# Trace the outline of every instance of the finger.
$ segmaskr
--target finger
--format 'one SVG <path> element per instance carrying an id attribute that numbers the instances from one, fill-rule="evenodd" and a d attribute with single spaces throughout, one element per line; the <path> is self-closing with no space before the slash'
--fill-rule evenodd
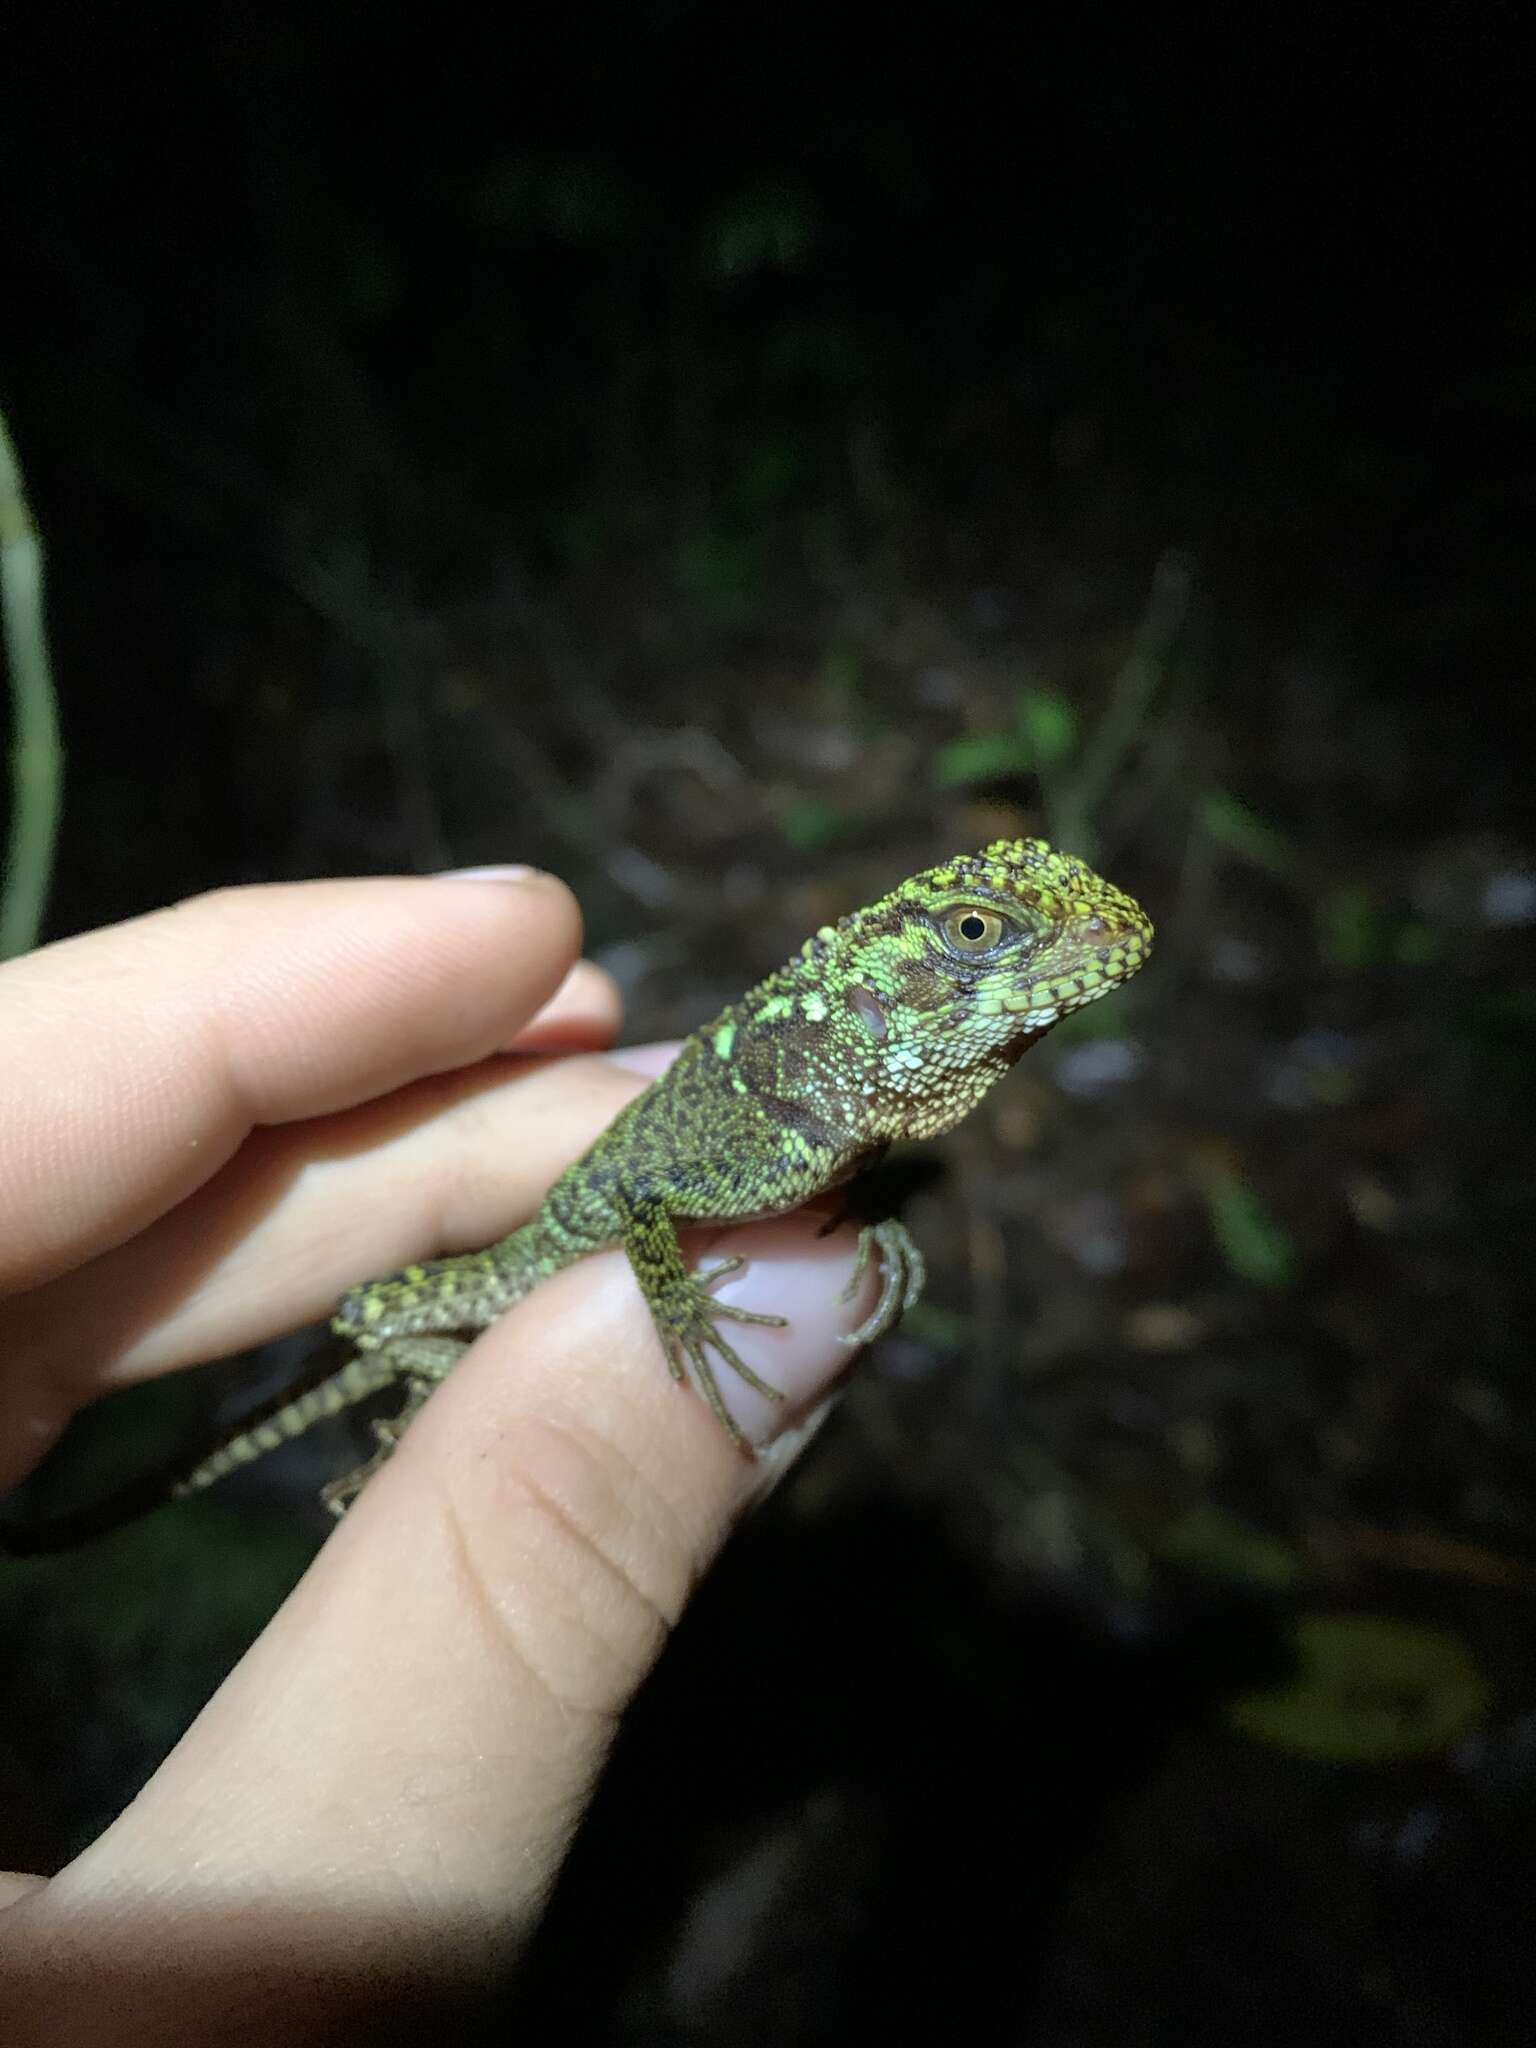
<path id="1" fill-rule="evenodd" d="M 120 1384 L 242 1348 L 329 1313 L 344 1289 L 420 1256 L 482 1247 L 527 1219 L 558 1174 L 594 1140 L 645 1083 L 617 1061 L 595 1058 L 543 1063 L 496 1061 L 421 1085 L 351 1113 L 259 1133 L 219 1176 L 132 1240 L 50 1283 L 0 1303 L 0 1356 L 45 1378 L 89 1357 L 89 1375 L 103 1385 Z"/>
<path id="2" fill-rule="evenodd" d="M 669 1379 L 652 1325 L 623 1257 L 605 1254 L 551 1280 L 473 1347 L 345 1521 L 277 1619 L 127 1813 L 46 1891 L 16 1906 L 15 1951 L 43 1983 L 80 1969 L 100 1943 L 159 1958 L 197 1942 L 210 1902 L 238 1901 L 254 1962 L 271 1970 L 272 1933 L 258 1901 L 280 1899 L 317 1975 L 333 1942 L 357 1982 L 375 1973 L 485 1971 L 535 1915 L 624 1708 L 761 1475 L 734 1450 L 700 1402 Z M 788 1331 L 742 1327 L 738 1347 L 753 1369 L 794 1383 L 801 1407 L 825 1395 L 847 1358 L 838 1340 L 871 1305 L 839 1300 L 854 1254 L 848 1234 L 822 1239 L 807 1218 L 791 1218 L 722 1238 L 718 1250 L 752 1252 L 739 1286 L 744 1306 L 793 1314 Z"/>
<path id="3" fill-rule="evenodd" d="M 612 977 L 589 960 L 578 961 L 550 1000 L 500 1048 L 516 1052 L 567 1053 L 600 1050 L 612 1045 L 623 1021 L 622 997 Z"/>
<path id="4" fill-rule="evenodd" d="M 0 1289 L 32 1284 L 124 1239 L 207 1181 L 255 1126 L 320 1115 L 379 1095 L 417 1078 L 477 1060 L 508 1041 L 556 992 L 579 952 L 579 911 L 561 883 L 532 874 L 496 882 L 438 879 L 332 882 L 221 891 L 130 923 L 46 948 L 0 969 L 0 1126 L 6 1130 L 8 1231 L 0 1252 Z"/>
<path id="5" fill-rule="evenodd" d="M 0 1412 L 0 1491 L 20 1480 L 41 1458 L 76 1410 L 112 1387 L 229 1354 L 329 1314 L 346 1287 L 428 1253 L 479 1248 L 525 1220 L 555 1178 L 646 1083 L 621 1059 L 500 1060 L 427 1082 L 356 1110 L 256 1133 L 216 1178 L 132 1239 L 53 1281 L 0 1302 L 0 1357 L 6 1364 Z"/>
<path id="6" fill-rule="evenodd" d="M 214 1179 L 127 1243 L 44 1285 L 0 1301 L 0 1357 L 6 1361 L 5 1422 L 0 1422 L 0 1487 L 28 1469 L 75 1407 L 110 1386 L 245 1348 L 328 1312 L 346 1286 L 411 1256 L 489 1241 L 529 1213 L 537 1197 L 633 1092 L 628 1055 L 609 1086 L 583 1064 L 490 1063 L 405 1090 L 363 1111 L 258 1132 Z M 604 972 L 579 961 L 555 995 L 511 1043 L 553 1050 L 608 1038 L 619 1017 L 618 991 Z M 44 1428 L 31 1416 L 20 1466 L 6 1454 L 5 1429 L 25 1406 L 29 1387 L 54 1420 Z M 395 1126 L 374 1149 L 366 1137 L 381 1123 Z"/>

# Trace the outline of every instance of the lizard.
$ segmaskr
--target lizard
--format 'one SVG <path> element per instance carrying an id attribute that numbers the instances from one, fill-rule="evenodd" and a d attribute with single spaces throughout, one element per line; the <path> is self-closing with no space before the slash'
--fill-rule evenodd
<path id="1" fill-rule="evenodd" d="M 782 1397 L 741 1358 L 721 1324 L 784 1325 L 785 1318 L 724 1303 L 711 1290 L 744 1262 L 731 1256 L 690 1272 L 676 1226 L 739 1223 L 784 1214 L 848 1182 L 896 1141 L 934 1138 L 959 1123 L 1025 1051 L 1068 1014 L 1103 997 L 1136 973 L 1150 955 L 1153 926 L 1137 902 L 1080 861 L 1034 838 L 1013 838 L 940 862 L 816 933 L 787 962 L 685 1039 L 675 1059 L 554 1182 L 533 1218 L 485 1249 L 430 1259 L 355 1288 L 342 1299 L 330 1328 L 356 1349 L 341 1369 L 227 1439 L 169 1489 L 176 1498 L 196 1493 L 319 1421 L 395 1384 L 405 1389 L 399 1414 L 373 1424 L 379 1451 L 362 1467 L 324 1489 L 325 1503 L 339 1515 L 397 1444 L 410 1420 L 480 1332 L 552 1274 L 605 1247 L 623 1246 L 676 1380 L 691 1379 L 734 1445 L 752 1455 L 719 1390 L 723 1369 L 771 1400 Z M 892 1219 L 862 1229 L 846 1299 L 878 1260 L 881 1288 L 873 1311 L 845 1340 L 852 1351 L 888 1331 L 922 1294 L 926 1265 L 904 1225 Z"/>

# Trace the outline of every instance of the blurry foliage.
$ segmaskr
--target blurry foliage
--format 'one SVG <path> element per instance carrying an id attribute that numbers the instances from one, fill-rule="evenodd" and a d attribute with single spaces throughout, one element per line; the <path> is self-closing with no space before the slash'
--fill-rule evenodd
<path id="1" fill-rule="evenodd" d="M 798 852 L 812 852 L 835 844 L 851 827 L 854 821 L 849 811 L 818 798 L 806 798 L 790 804 L 781 817 L 781 827 L 786 844 Z"/>
<path id="2" fill-rule="evenodd" d="M 943 745 L 936 758 L 934 772 L 940 786 L 953 787 L 1028 773 L 1046 774 L 1066 762 L 1078 744 L 1077 720 L 1072 707 L 1060 693 L 1041 685 L 1022 688 L 1016 699 L 1013 728 L 998 732 L 963 735 Z"/>
<path id="3" fill-rule="evenodd" d="M 1416 1626 L 1382 1615 L 1313 1613 L 1300 1616 L 1294 1627 L 1299 1669 L 1291 1682 L 1237 1699 L 1227 1709 L 1232 1726 L 1249 1737 L 1315 1760 L 1341 1764 L 1376 1765 L 1442 1753 L 1478 1723 L 1490 1709 L 1489 1689 L 1461 1640 L 1445 1631 Z"/>
<path id="4" fill-rule="evenodd" d="M 1381 956 L 1380 921 L 1370 891 L 1361 883 L 1346 883 L 1326 892 L 1319 911 L 1323 954 L 1329 965 L 1344 973 L 1363 973 L 1378 963 Z"/>
<path id="5" fill-rule="evenodd" d="M 1111 680 L 1098 717 L 1085 729 L 1067 696 L 1046 684 L 1031 683 L 1017 692 L 1012 725 L 1000 731 L 962 735 L 943 746 L 935 762 L 935 778 L 941 787 L 971 786 L 1028 774 L 1038 782 L 1050 835 L 1064 848 L 1092 862 L 1097 856 L 1100 812 L 1146 750 L 1154 701 L 1168 675 L 1188 614 L 1194 579 L 1193 565 L 1181 551 L 1169 549 L 1158 559 L 1143 612 L 1135 627 L 1129 653 Z"/>
<path id="6" fill-rule="evenodd" d="M 817 676 L 818 689 L 826 716 L 850 720 L 859 708 L 866 667 L 862 651 L 856 646 L 844 643 L 831 645 L 822 657 Z"/>
<path id="7" fill-rule="evenodd" d="M 1203 827 L 1217 845 L 1286 882 L 1293 879 L 1297 871 L 1296 850 L 1280 832 L 1256 815 L 1247 805 L 1226 790 L 1208 791 L 1201 803 L 1199 816 Z"/>
<path id="8" fill-rule="evenodd" d="M 807 195 L 783 185 L 767 184 L 735 197 L 714 216 L 705 229 L 702 245 L 703 272 L 716 281 L 734 282 L 764 271 L 797 269 L 806 262 L 816 242 L 815 212 Z"/>
<path id="9" fill-rule="evenodd" d="M 678 543 L 675 558 L 677 595 L 700 604 L 717 625 L 728 625 L 732 618 L 743 614 L 750 603 L 761 568 L 761 548 L 748 536 L 732 537 L 720 532 L 698 532 L 686 535 Z"/>
<path id="10" fill-rule="evenodd" d="M 513 237 L 546 236 L 560 242 L 580 245 L 612 238 L 634 224 L 637 210 L 634 199 L 623 183 L 594 159 L 521 156 L 498 163 L 482 173 L 476 196 L 476 208 L 482 220 Z"/>
<path id="11" fill-rule="evenodd" d="M 1422 968 L 1433 964 L 1444 950 L 1441 935 L 1427 922 L 1411 920 L 1398 927 L 1393 939 L 1392 954 L 1396 964 L 1407 969 Z"/>
<path id="12" fill-rule="evenodd" d="M 1216 1143 L 1195 1146 L 1190 1157 L 1195 1181 L 1203 1197 L 1214 1236 L 1229 1270 L 1243 1281 L 1266 1290 L 1289 1287 L 1295 1278 L 1295 1257 L 1290 1237 L 1268 1210 L 1227 1147 Z"/>
<path id="13" fill-rule="evenodd" d="M 0 654 L 7 669 L 11 702 L 10 819 L 0 891 L 0 961 L 29 951 L 39 940 L 52 884 L 63 790 L 63 756 L 43 601 L 43 546 L 28 503 L 20 461 L 4 415 L 0 411 Z"/>
<path id="14" fill-rule="evenodd" d="M 171 1505 L 79 1551 L 24 1561 L 6 1560 L 0 1571 L 0 1653 L 9 1713 L 27 1734 L 26 1752 L 43 1778 L 54 1773 L 56 1747 L 66 1754 L 72 1719 L 64 1703 L 93 1700 L 91 1770 L 82 1779 L 65 1778 L 56 1801 L 59 1857 L 74 1853 L 119 1810 L 125 1792 L 142 1782 L 186 1728 L 293 1587 L 315 1553 L 316 1534 L 311 1520 L 290 1514 L 259 1514 L 213 1497 Z"/>
<path id="15" fill-rule="evenodd" d="M 1395 914 L 1382 904 L 1368 884 L 1349 880 L 1327 890 L 1319 903 L 1317 917 L 1320 950 L 1328 967 L 1345 977 L 1365 975 L 1389 965 L 1409 969 L 1431 965 L 1444 952 L 1445 935 L 1428 921 Z"/>
<path id="16" fill-rule="evenodd" d="M 1304 1577 L 1303 1561 L 1295 1549 L 1212 1502 L 1205 1502 L 1190 1508 L 1159 1537 L 1156 1548 L 1159 1558 L 1216 1580 L 1277 1592 L 1293 1589 Z"/>

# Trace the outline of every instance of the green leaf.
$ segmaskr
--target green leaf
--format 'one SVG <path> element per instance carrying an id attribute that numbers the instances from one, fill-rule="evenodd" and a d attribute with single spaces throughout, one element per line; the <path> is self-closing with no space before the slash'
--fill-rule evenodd
<path id="1" fill-rule="evenodd" d="M 1209 1147 L 1196 1158 L 1195 1171 L 1214 1234 L 1228 1268 L 1239 1277 L 1256 1286 L 1278 1289 L 1289 1285 L 1294 1276 L 1294 1256 L 1291 1240 L 1221 1148 Z"/>
<path id="2" fill-rule="evenodd" d="M 935 759 L 935 777 L 941 786 L 950 787 L 979 782 L 1028 771 L 1033 766 L 1033 756 L 1027 740 L 1019 733 L 964 734 L 941 747 Z"/>
<path id="3" fill-rule="evenodd" d="M 1069 703 L 1060 693 L 1038 684 L 1018 692 L 1013 730 L 964 735 L 943 746 L 936 760 L 936 779 L 945 787 L 1048 769 L 1064 760 L 1074 750 L 1078 737 L 1076 717 Z"/>
<path id="4" fill-rule="evenodd" d="M 1335 887 L 1326 894 L 1319 908 L 1320 939 L 1324 955 L 1331 966 L 1346 972 L 1359 973 L 1374 965 L 1380 956 L 1379 921 L 1370 891 L 1362 883 L 1350 882 Z"/>
<path id="5" fill-rule="evenodd" d="M 966 1317 L 928 1302 L 922 1302 L 902 1316 L 902 1330 L 904 1335 L 921 1344 L 936 1350 L 957 1354 L 964 1352 L 972 1328 Z"/>
<path id="6" fill-rule="evenodd" d="M 1289 876 L 1295 865 L 1295 853 L 1289 840 L 1228 792 L 1216 790 L 1207 793 L 1201 802 L 1200 817 L 1205 830 L 1220 844 L 1256 865 L 1282 877 Z"/>
<path id="7" fill-rule="evenodd" d="M 1296 1584 L 1302 1575 L 1302 1562 L 1294 1549 L 1209 1502 L 1190 1510 L 1163 1536 L 1157 1546 L 1160 1555 L 1206 1577 L 1281 1591 Z"/>
<path id="8" fill-rule="evenodd" d="M 1461 1640 L 1448 1632 L 1412 1626 L 1386 1616 L 1313 1613 L 1298 1618 L 1294 1637 L 1301 1668 L 1288 1684 L 1239 1697 L 1227 1710 L 1231 1724 L 1247 1737 L 1320 1761 L 1370 1765 L 1441 1753 L 1487 1713 L 1490 1691 Z"/>
<path id="9" fill-rule="evenodd" d="M 786 842 L 797 851 L 812 851 L 830 844 L 843 835 L 849 823 L 849 816 L 847 812 L 821 799 L 807 798 L 793 802 L 786 810 L 781 820 L 781 829 Z"/>
<path id="10" fill-rule="evenodd" d="M 1043 768 L 1051 767 L 1068 757 L 1076 747 L 1078 739 L 1076 716 L 1070 704 L 1059 692 L 1037 685 L 1022 691 L 1018 699 L 1017 716 L 1019 733 L 1028 748 L 1033 763 Z"/>

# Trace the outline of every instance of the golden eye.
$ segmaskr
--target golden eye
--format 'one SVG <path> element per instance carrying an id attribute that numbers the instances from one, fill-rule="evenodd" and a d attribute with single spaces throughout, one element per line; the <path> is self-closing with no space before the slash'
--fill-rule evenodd
<path id="1" fill-rule="evenodd" d="M 954 909 L 945 916 L 942 928 L 945 939 L 958 953 L 975 955 L 988 951 L 997 944 L 1004 931 L 1003 920 L 993 911 L 967 906 Z"/>

